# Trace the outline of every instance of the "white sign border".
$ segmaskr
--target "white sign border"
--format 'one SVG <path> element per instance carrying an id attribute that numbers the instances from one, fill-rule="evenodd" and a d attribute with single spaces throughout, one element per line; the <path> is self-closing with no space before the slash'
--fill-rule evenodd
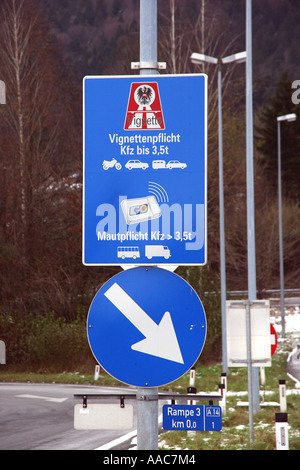
<path id="1" fill-rule="evenodd" d="M 196 74 L 179 74 L 149 75 L 99 75 L 84 76 L 83 81 L 83 117 L 82 115 L 83 123 L 83 176 L 82 199 L 82 264 L 85 266 L 121 266 L 123 270 L 135 267 L 150 266 L 156 266 L 173 271 L 180 266 L 203 266 L 207 264 L 207 173 L 208 175 L 207 166 L 207 133 L 208 129 L 207 122 L 207 113 L 208 105 L 207 107 L 208 93 L 208 78 L 206 74 L 200 73 Z M 133 80 L 137 78 L 157 78 L 158 76 L 161 78 L 177 77 L 175 78 L 186 77 L 192 77 L 199 76 L 204 77 L 205 83 L 205 96 L 204 125 L 205 144 L 204 152 L 205 174 L 204 193 L 205 191 L 205 212 L 204 255 L 204 263 L 177 263 L 167 262 L 162 264 L 148 263 L 139 263 L 122 265 L 121 263 L 88 263 L 84 261 L 85 249 L 85 171 L 85 83 L 87 79 L 119 79 L 124 78 Z"/>

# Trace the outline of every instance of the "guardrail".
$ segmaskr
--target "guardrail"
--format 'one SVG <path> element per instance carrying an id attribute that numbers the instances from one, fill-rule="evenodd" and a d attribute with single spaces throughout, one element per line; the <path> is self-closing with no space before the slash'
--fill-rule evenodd
<path id="1" fill-rule="evenodd" d="M 170 400 L 174 401 L 178 400 L 185 399 L 200 401 L 208 401 L 211 406 L 214 401 L 222 401 L 223 398 L 222 395 L 214 394 L 167 394 L 158 394 L 153 398 L 146 395 L 144 396 L 137 395 L 136 393 L 115 393 L 109 394 L 105 393 L 101 394 L 74 394 L 74 398 L 83 399 L 83 408 L 87 408 L 87 401 L 94 399 L 105 399 L 103 400 L 120 399 L 120 408 L 124 407 L 124 403 L 125 399 L 137 399 L 146 401 L 150 399 L 165 400 Z"/>

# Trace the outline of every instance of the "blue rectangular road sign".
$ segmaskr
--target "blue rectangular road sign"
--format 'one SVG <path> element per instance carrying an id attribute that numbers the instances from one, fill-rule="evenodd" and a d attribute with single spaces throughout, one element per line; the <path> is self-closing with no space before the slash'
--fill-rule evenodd
<path id="1" fill-rule="evenodd" d="M 221 407 L 213 405 L 212 406 L 204 405 L 163 405 L 163 429 L 168 430 L 189 430 L 200 431 L 220 431 L 222 428 L 222 418 Z"/>
<path id="2" fill-rule="evenodd" d="M 92 77 L 84 77 L 84 177 L 83 200 L 83 263 L 87 265 L 202 265 L 206 263 L 206 183 L 207 79 L 206 75 L 175 75 Z"/>

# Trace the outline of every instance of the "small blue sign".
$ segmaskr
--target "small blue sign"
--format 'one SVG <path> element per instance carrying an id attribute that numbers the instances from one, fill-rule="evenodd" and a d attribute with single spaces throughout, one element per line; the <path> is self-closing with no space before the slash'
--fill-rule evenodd
<path id="1" fill-rule="evenodd" d="M 204 405 L 163 405 L 163 429 L 167 430 L 208 431 L 220 431 L 222 428 L 222 416 L 221 407 L 213 405 L 212 406 Z"/>
<path id="2" fill-rule="evenodd" d="M 207 79 L 205 75 L 192 74 L 188 75 L 174 75 L 95 77 L 84 77 L 84 156 L 83 221 L 83 263 L 87 265 L 202 265 L 206 263 L 206 202 L 207 106 Z"/>
<path id="3" fill-rule="evenodd" d="M 198 296 L 191 286 L 177 274 L 161 268 L 153 267 L 136 267 L 124 271 L 116 275 L 104 284 L 94 298 L 89 311 L 87 322 L 87 333 L 90 346 L 97 361 L 108 373 L 120 381 L 130 385 L 144 387 L 155 387 L 169 383 L 180 377 L 192 367 L 197 360 L 203 348 L 206 336 L 206 318 L 202 304 Z"/>

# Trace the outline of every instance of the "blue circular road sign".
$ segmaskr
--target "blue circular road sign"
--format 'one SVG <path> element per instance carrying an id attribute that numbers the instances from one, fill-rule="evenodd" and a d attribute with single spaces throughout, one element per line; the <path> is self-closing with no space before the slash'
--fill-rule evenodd
<path id="1" fill-rule="evenodd" d="M 136 267 L 124 271 L 116 275 L 104 284 L 93 299 L 89 312 L 87 322 L 87 333 L 90 346 L 97 361 L 108 373 L 120 381 L 130 385 L 142 387 L 157 387 L 174 381 L 190 369 L 197 360 L 204 346 L 206 335 L 206 317 L 201 301 L 192 287 L 178 275 L 164 269 L 155 267 Z"/>

